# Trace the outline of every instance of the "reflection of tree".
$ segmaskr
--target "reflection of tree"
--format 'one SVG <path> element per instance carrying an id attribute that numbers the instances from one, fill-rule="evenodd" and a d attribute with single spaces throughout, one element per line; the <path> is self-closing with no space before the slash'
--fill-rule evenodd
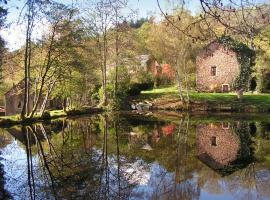
<path id="1" fill-rule="evenodd" d="M 0 199 L 10 199 L 10 195 L 6 189 L 4 187 L 5 180 L 4 179 L 4 167 L 0 162 Z"/>
<path id="2" fill-rule="evenodd" d="M 8 193 L 4 187 L 5 180 L 4 179 L 4 167 L 1 162 L 0 165 L 0 199 L 9 199 L 10 197 L 9 193 Z M 4 130 L 5 129 L 0 129 L 0 149 L 2 149 L 12 142 L 12 138 L 7 135 Z M 0 159 L 1 157 L 1 151 L 0 153 Z"/>
<path id="3" fill-rule="evenodd" d="M 190 128 L 189 115 L 180 119 L 180 122 L 178 128 L 177 133 L 174 138 L 175 143 L 173 147 L 175 151 L 170 153 L 173 153 L 169 156 L 175 160 L 171 162 L 174 163 L 174 171 L 173 175 L 168 172 L 169 171 L 164 171 L 160 176 L 160 180 L 156 186 L 153 196 L 154 199 L 199 199 L 200 194 L 200 190 L 197 184 L 193 179 L 193 172 L 194 168 L 193 163 L 195 163 L 191 161 L 192 154 L 190 145 L 188 141 L 189 139 Z M 172 178 L 168 180 L 171 175 Z"/>
<path id="4" fill-rule="evenodd" d="M 14 185 L 20 189 L 19 195 L 21 199 L 47 199 L 51 198 L 60 199 L 126 199 L 133 197 L 151 199 L 198 199 L 202 193 L 206 191 L 211 194 L 234 194 L 238 200 L 246 196 L 252 198 L 258 194 L 257 198 L 264 198 L 270 196 L 268 189 L 269 187 L 270 173 L 266 166 L 259 163 L 248 163 L 241 169 L 234 170 L 233 174 L 224 177 L 207 167 L 197 159 L 196 142 L 196 123 L 188 116 L 182 116 L 178 123 L 164 122 L 136 122 L 130 123 L 121 118 L 104 115 L 103 116 L 64 120 L 57 123 L 47 124 L 38 124 L 23 127 L 21 133 L 25 136 L 19 140 L 24 145 L 25 155 L 24 163 L 25 167 L 25 177 L 19 175 Z M 141 133 L 151 146 L 153 150 L 145 150 L 135 145 L 129 145 L 129 133 L 135 130 Z M 241 145 L 253 145 L 245 131 L 245 123 L 243 129 L 234 133 L 244 139 Z M 156 144 L 151 137 L 155 129 L 160 131 L 160 139 Z M 253 153 L 252 148 L 242 147 L 248 151 L 239 153 L 239 158 Z M 170 127 L 170 134 L 164 133 L 162 127 Z M 239 128 L 241 124 L 237 125 L 235 129 Z M 13 134 L 16 136 L 21 134 Z"/>

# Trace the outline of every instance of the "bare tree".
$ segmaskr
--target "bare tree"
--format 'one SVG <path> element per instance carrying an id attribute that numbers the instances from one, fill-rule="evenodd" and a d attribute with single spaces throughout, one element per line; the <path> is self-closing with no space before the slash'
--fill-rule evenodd
<path id="1" fill-rule="evenodd" d="M 255 49 L 254 40 L 256 36 L 260 36 L 264 28 L 270 25 L 270 5 L 266 3 L 259 3 L 254 0 L 232 0 L 228 1 L 224 0 L 198 0 L 200 4 L 202 11 L 198 17 L 194 18 L 194 21 L 184 27 L 176 25 L 175 20 L 172 20 L 169 16 L 163 9 L 160 4 L 160 0 L 157 0 L 158 7 L 166 20 L 178 30 L 187 36 L 196 40 L 208 40 L 209 33 L 213 37 L 218 37 L 218 34 L 216 32 L 216 28 L 219 27 L 223 29 L 223 34 L 232 34 L 236 35 L 246 42 L 253 49 Z M 177 7 L 182 11 L 187 9 L 185 1 L 181 0 L 173 0 L 172 2 L 176 3 Z M 194 26 L 198 26 L 203 30 L 200 35 L 194 35 L 191 30 Z M 177 14 L 180 20 L 182 16 L 181 12 Z"/>

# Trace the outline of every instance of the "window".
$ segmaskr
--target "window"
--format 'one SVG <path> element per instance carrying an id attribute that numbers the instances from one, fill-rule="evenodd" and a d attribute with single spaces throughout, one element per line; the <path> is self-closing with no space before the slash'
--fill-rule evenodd
<path id="1" fill-rule="evenodd" d="M 211 138 L 211 145 L 213 146 L 217 146 L 217 141 L 216 140 L 218 139 L 214 136 L 212 137 Z"/>
<path id="2" fill-rule="evenodd" d="M 216 71 L 217 67 L 216 66 L 212 66 L 211 69 L 211 76 L 216 76 Z"/>

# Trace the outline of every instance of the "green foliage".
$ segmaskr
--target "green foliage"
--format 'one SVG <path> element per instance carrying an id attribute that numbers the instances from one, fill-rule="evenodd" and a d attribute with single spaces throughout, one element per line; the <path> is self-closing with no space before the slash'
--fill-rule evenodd
<path id="1" fill-rule="evenodd" d="M 253 142 L 251 137 L 249 124 L 246 122 L 236 122 L 238 123 L 234 126 L 233 127 L 234 131 L 238 137 L 239 138 L 240 148 L 239 148 L 237 157 L 240 162 L 243 163 L 248 162 L 253 159 L 253 154 L 254 154 L 252 146 Z"/>
<path id="2" fill-rule="evenodd" d="M 139 95 L 142 90 L 145 90 L 153 88 L 153 80 L 152 75 L 148 73 L 141 69 L 137 69 L 135 73 L 134 73 L 128 67 L 124 66 L 119 66 L 118 69 L 118 83 L 116 92 L 115 90 L 115 69 L 112 69 L 109 74 L 108 79 L 109 83 L 107 85 L 107 93 L 109 101 L 109 108 L 112 109 L 117 110 L 127 108 L 126 100 L 129 98 L 127 97 Z M 98 99 L 103 99 L 103 90 L 104 89 L 100 88 L 98 93 L 99 95 Z M 93 98 L 97 98 L 96 94 L 95 96 L 94 94 Z"/>
<path id="3" fill-rule="evenodd" d="M 234 51 L 237 55 L 237 58 L 240 65 L 240 72 L 238 76 L 235 80 L 233 84 L 233 89 L 237 90 L 242 88 L 246 90 L 248 89 L 248 84 L 250 80 L 252 71 L 252 68 L 255 64 L 255 51 L 251 50 L 248 46 L 242 43 L 238 42 L 237 42 L 230 37 L 226 36 L 221 36 L 218 40 L 221 44 L 225 45 L 225 47 L 229 49 Z"/>

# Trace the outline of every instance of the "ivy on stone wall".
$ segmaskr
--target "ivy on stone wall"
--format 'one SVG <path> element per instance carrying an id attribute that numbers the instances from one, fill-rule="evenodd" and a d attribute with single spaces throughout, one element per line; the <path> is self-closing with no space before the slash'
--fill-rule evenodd
<path id="1" fill-rule="evenodd" d="M 224 45 L 228 50 L 231 50 L 235 52 L 237 56 L 237 59 L 240 65 L 240 72 L 239 74 L 234 81 L 232 87 L 235 91 L 236 90 L 242 89 L 247 90 L 248 88 L 250 77 L 251 79 L 252 68 L 255 64 L 255 51 L 251 49 L 246 45 L 242 43 L 236 41 L 231 38 L 232 37 L 227 36 L 223 36 L 218 39 L 219 43 Z"/>

